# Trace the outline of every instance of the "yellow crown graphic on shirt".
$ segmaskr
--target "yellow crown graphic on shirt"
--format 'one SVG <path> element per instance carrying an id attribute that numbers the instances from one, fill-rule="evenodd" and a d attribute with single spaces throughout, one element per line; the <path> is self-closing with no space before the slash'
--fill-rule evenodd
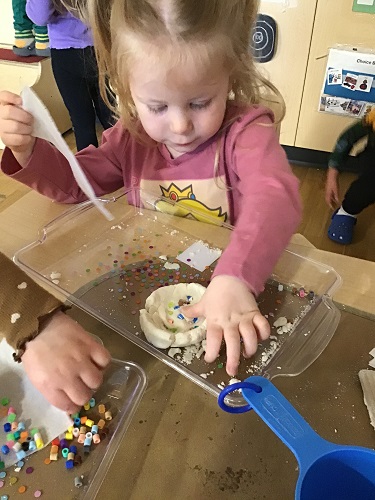
<path id="1" fill-rule="evenodd" d="M 227 212 L 223 213 L 221 207 L 213 209 L 210 208 L 196 198 L 194 193 L 192 184 L 181 189 L 174 183 L 171 183 L 168 188 L 160 186 L 162 196 L 175 202 L 175 205 L 170 205 L 162 200 L 156 201 L 156 207 L 163 212 L 171 213 L 171 214 L 183 217 L 190 218 L 203 222 L 211 222 L 217 224 L 227 221 Z M 217 220 L 209 220 L 212 218 Z"/>

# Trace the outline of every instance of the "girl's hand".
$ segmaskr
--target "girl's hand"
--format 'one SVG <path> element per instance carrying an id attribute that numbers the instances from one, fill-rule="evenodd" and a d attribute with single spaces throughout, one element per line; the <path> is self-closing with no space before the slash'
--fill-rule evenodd
<path id="1" fill-rule="evenodd" d="M 223 338 L 225 339 L 227 356 L 226 371 L 232 377 L 237 373 L 241 352 L 241 338 L 243 342 L 243 354 L 247 359 L 256 353 L 258 342 L 268 338 L 270 334 L 270 326 L 266 319 L 259 311 L 255 298 L 242 281 L 232 276 L 221 275 L 214 278 L 208 287 L 204 295 L 199 303 L 180 309 L 184 316 L 191 318 L 201 316 L 206 317 L 207 323 L 207 341 L 205 361 L 209 363 L 214 361 L 218 357 Z"/>
<path id="2" fill-rule="evenodd" d="M 21 97 L 13 93 L 6 91 L 0 91 L 0 138 L 6 146 L 10 148 L 19 164 L 23 167 L 26 165 L 32 153 L 36 139 L 32 135 L 33 118 L 31 114 L 22 109 L 22 101 Z"/>
<path id="3" fill-rule="evenodd" d="M 339 191 L 338 176 L 339 174 L 337 170 L 329 167 L 327 174 L 325 192 L 325 199 L 327 204 L 331 209 L 335 209 L 339 203 Z"/>
<path id="4" fill-rule="evenodd" d="M 110 361 L 110 356 L 107 350 L 101 345 L 70 317 L 61 312 L 57 312 L 47 323 L 39 335 L 26 345 L 26 350 L 22 357 L 23 366 L 31 382 L 45 397 L 51 404 L 71 414 L 80 409 L 91 397 L 94 391 L 98 389 L 103 379 L 103 371 Z"/>

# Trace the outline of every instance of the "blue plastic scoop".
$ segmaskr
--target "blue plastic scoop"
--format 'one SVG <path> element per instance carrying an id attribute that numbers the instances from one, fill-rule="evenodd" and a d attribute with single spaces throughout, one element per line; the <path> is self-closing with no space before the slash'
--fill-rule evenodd
<path id="1" fill-rule="evenodd" d="M 271 429 L 290 449 L 296 457 L 299 465 L 299 476 L 296 487 L 295 500 L 375 500 L 375 451 L 366 448 L 334 444 L 320 437 L 308 424 L 283 395 L 276 388 L 270 381 L 262 377 L 254 376 L 242 382 L 228 386 L 219 395 L 219 406 L 226 411 L 233 413 L 241 413 L 253 408 L 256 412 Z M 249 405 L 234 408 L 226 405 L 225 398 L 231 391 L 242 389 L 243 396 Z"/>

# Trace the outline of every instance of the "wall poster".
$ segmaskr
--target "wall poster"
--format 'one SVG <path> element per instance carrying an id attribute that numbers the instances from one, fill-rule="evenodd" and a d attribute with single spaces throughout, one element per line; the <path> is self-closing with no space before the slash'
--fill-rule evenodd
<path id="1" fill-rule="evenodd" d="M 319 111 L 341 115 L 362 118 L 375 103 L 375 53 L 361 49 L 361 51 L 345 48 L 331 48 L 329 52 L 326 70 L 320 100 Z"/>

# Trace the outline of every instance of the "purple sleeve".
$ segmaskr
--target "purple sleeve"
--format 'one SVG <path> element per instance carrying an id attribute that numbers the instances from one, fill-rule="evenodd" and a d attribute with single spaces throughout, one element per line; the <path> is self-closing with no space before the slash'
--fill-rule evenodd
<path id="1" fill-rule="evenodd" d="M 51 22 L 55 13 L 55 9 L 51 0 L 27 0 L 26 7 L 26 11 L 27 15 L 36 25 L 41 26 L 45 26 Z"/>
<path id="2" fill-rule="evenodd" d="M 228 143 L 227 158 L 238 179 L 237 189 L 240 200 L 240 208 L 230 242 L 220 258 L 215 271 L 214 275 L 233 275 L 246 283 L 256 296 L 264 289 L 265 282 L 269 277 L 282 252 L 299 224 L 301 216 L 301 204 L 298 187 L 298 181 L 291 170 L 284 152 L 279 144 L 275 130 L 269 117 L 264 116 L 256 122 L 241 125 L 241 129 L 234 139 Z"/>
<path id="3" fill-rule="evenodd" d="M 64 156 L 53 146 L 45 140 L 37 139 L 35 145 L 33 153 L 27 165 L 23 169 L 18 163 L 10 150 L 6 148 L 1 159 L 1 170 L 6 174 L 48 197 L 58 202 L 65 203 L 78 203 L 87 199 L 86 195 L 81 191 L 74 178 L 70 166 Z M 128 135 L 124 131 L 119 121 L 116 125 L 103 133 L 102 145 L 98 148 L 91 146 L 77 153 L 76 157 L 85 173 L 97 196 L 111 193 L 124 186 L 124 179 L 121 165 L 124 161 Z"/>

